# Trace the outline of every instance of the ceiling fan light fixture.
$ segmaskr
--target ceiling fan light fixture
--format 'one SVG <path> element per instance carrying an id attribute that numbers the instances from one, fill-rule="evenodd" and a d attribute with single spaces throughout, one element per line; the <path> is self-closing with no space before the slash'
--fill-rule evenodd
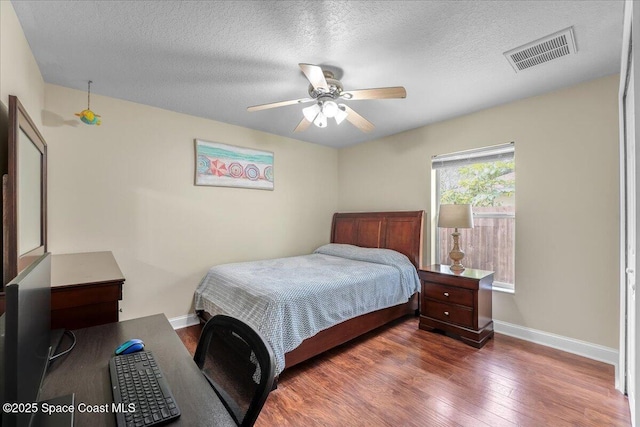
<path id="1" fill-rule="evenodd" d="M 340 124 L 347 118 L 348 114 L 344 105 L 345 104 L 339 104 L 338 107 L 337 111 L 334 117 L 338 125 Z"/>
<path id="2" fill-rule="evenodd" d="M 331 118 L 335 117 L 338 112 L 339 109 L 337 104 L 333 101 L 331 100 L 327 100 L 329 101 L 324 101 L 322 105 L 322 112 L 326 117 Z"/>
<path id="3" fill-rule="evenodd" d="M 362 132 L 371 132 L 375 126 L 347 105 L 336 103 L 343 100 L 399 99 L 406 98 L 406 89 L 401 86 L 372 88 L 344 91 L 341 83 L 330 70 L 323 70 L 320 66 L 306 63 L 298 63 L 299 67 L 310 84 L 308 88 L 309 97 L 300 99 L 275 102 L 251 106 L 246 109 L 250 112 L 310 102 L 314 104 L 302 109 L 303 117 L 293 132 L 300 132 L 306 130 L 312 123 L 319 128 L 326 128 L 328 124 L 328 118 L 334 118 L 339 126 L 345 119 Z"/>
<path id="4" fill-rule="evenodd" d="M 302 111 L 304 116 L 309 122 L 313 122 L 317 116 L 321 111 L 321 106 L 317 103 L 303 109 Z"/>
<path id="5" fill-rule="evenodd" d="M 316 126 L 320 128 L 324 128 L 327 127 L 327 117 L 321 112 L 319 112 L 313 122 Z"/>

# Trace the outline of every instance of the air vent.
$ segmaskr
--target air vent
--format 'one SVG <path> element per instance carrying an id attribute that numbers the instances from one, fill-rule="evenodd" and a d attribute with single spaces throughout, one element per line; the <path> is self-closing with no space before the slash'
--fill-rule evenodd
<path id="1" fill-rule="evenodd" d="M 577 52 L 573 31 L 573 27 L 568 28 L 503 53 L 516 72 L 518 72 L 567 55 L 574 54 Z"/>

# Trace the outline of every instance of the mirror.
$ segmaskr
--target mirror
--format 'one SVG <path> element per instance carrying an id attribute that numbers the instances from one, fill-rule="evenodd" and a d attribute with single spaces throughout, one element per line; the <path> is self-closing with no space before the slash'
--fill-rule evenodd
<path id="1" fill-rule="evenodd" d="M 19 216 L 18 225 L 18 234 L 17 251 L 19 255 L 23 255 L 41 246 L 42 242 L 42 233 L 40 221 L 41 203 L 41 184 L 42 180 L 41 169 L 41 153 L 37 147 L 25 133 L 20 128 L 18 142 L 19 159 L 18 178 L 18 212 Z"/>
<path id="2" fill-rule="evenodd" d="M 46 143 L 16 96 L 9 96 L 9 128 L 7 169 L 8 173 L 3 177 L 3 285 L 6 284 L 47 250 L 46 221 Z"/>

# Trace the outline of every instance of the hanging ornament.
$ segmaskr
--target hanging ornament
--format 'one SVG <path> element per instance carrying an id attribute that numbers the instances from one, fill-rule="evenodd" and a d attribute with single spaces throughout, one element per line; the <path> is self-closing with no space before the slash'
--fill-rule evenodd
<path id="1" fill-rule="evenodd" d="M 87 108 L 79 113 L 75 113 L 76 116 L 80 117 L 81 121 L 89 125 L 100 125 L 101 123 L 100 115 L 95 114 L 90 108 L 90 86 L 93 81 L 88 81 L 88 103 Z"/>

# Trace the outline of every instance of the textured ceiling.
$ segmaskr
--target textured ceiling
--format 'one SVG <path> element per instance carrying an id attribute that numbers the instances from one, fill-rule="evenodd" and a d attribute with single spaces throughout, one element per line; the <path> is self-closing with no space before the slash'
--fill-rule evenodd
<path id="1" fill-rule="evenodd" d="M 335 147 L 351 145 L 618 72 L 620 64 L 623 1 L 202 1 L 15 1 L 11 1 L 46 82 L 82 90 L 93 80 L 91 92 Z M 407 91 L 407 99 L 349 101 L 348 105 L 377 126 L 374 131 L 365 135 L 346 121 L 338 127 L 332 120 L 324 130 L 312 126 L 303 133 L 292 133 L 302 116 L 300 104 L 249 113 L 246 106 L 307 97 L 308 82 L 297 65 L 300 61 L 332 68 L 346 90 L 403 85 Z M 516 74 L 505 58 L 503 52 L 573 25 L 578 54 L 565 57 Z"/>

